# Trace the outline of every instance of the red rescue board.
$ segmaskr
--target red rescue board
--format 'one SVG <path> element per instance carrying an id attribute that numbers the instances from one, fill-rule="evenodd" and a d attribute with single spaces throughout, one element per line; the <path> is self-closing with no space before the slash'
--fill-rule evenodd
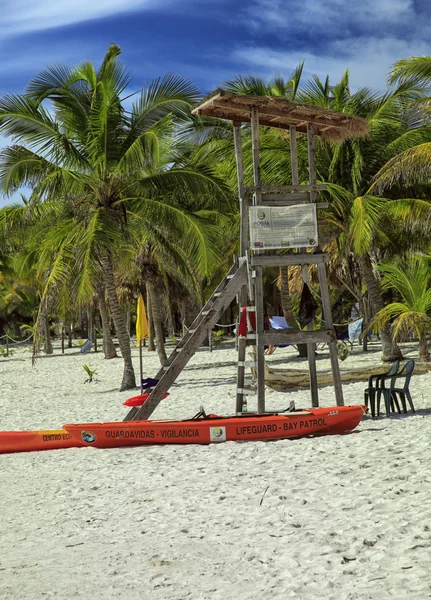
<path id="1" fill-rule="evenodd" d="M 359 423 L 367 408 L 362 405 L 351 406 L 320 408 L 287 413 L 258 415 L 250 414 L 228 417 L 213 415 L 203 418 L 180 421 L 136 421 L 105 423 L 67 424 L 63 426 L 77 443 L 100 448 L 162 444 L 205 444 L 229 441 L 284 439 L 312 435 L 338 434 L 353 430 Z"/>
<path id="2" fill-rule="evenodd" d="M 59 430 L 23 431 L 16 431 L 0 432 L 0 454 L 8 453 L 49 450 L 77 447 L 86 445 L 81 441 L 75 440 L 65 429 Z"/>

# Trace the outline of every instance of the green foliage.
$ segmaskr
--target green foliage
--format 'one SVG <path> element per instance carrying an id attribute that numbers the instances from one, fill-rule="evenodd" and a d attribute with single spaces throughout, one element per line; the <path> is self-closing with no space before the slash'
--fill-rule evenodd
<path id="1" fill-rule="evenodd" d="M 431 265 L 428 257 L 411 255 L 406 259 L 398 262 L 381 264 L 378 269 L 383 273 L 382 285 L 384 289 L 394 289 L 401 297 L 402 301 L 396 301 L 389 304 L 376 314 L 370 325 L 373 330 L 388 323 L 392 323 L 394 338 L 402 339 L 414 334 L 421 341 L 431 329 L 431 290 L 430 286 L 431 276 Z"/>
<path id="2" fill-rule="evenodd" d="M 212 333 L 212 343 L 214 346 L 218 346 L 223 342 L 224 338 L 224 331 L 225 330 L 221 329 L 219 330 L 210 332 Z"/>
<path id="3" fill-rule="evenodd" d="M 14 137 L 14 145 L 0 151 L 0 187 L 5 194 L 11 194 L 25 185 L 33 189 L 26 206 L 10 208 L 0 216 L 0 229 L 22 233 L 20 241 L 25 249 L 26 259 L 36 277 L 39 296 L 38 309 L 54 296 L 63 314 L 71 297 L 85 303 L 92 301 L 97 283 L 102 280 L 102 257 L 108 255 L 112 260 L 114 268 L 128 256 L 132 262 L 139 244 L 151 257 L 151 264 L 166 272 L 194 283 L 201 277 L 210 278 L 218 267 L 222 256 L 222 213 L 230 209 L 230 193 L 226 185 L 216 177 L 210 161 L 194 157 L 187 136 L 178 136 L 179 128 L 191 123 L 190 108 L 201 96 L 195 85 L 182 77 L 170 74 L 144 85 L 130 109 L 124 105 L 125 91 L 130 82 L 129 74 L 119 60 L 120 48 L 112 44 L 98 70 L 89 62 L 70 68 L 59 65 L 47 68 L 29 82 L 25 95 L 6 95 L 0 98 L 0 133 Z"/>
<path id="4" fill-rule="evenodd" d="M 84 365 L 83 367 L 88 376 L 88 378 L 83 382 L 86 383 L 92 383 L 93 381 L 93 377 L 98 374 L 97 371 L 98 370 L 91 370 L 89 366 L 88 365 Z"/>
<path id="5" fill-rule="evenodd" d="M 3 346 L 0 346 L 0 355 L 5 358 L 6 358 L 14 354 L 15 352 L 15 350 L 9 349 Z"/>

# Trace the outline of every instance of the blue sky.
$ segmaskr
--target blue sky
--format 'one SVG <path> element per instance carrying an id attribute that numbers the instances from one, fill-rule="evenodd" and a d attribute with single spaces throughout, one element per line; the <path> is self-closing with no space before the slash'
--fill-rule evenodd
<path id="1" fill-rule="evenodd" d="M 22 92 L 28 80 L 44 66 L 60 62 L 72 65 L 88 59 L 99 62 L 110 43 L 115 42 L 123 49 L 123 60 L 133 74 L 133 87 L 138 89 L 143 82 L 171 71 L 192 78 L 205 93 L 211 91 L 223 82 L 239 73 L 260 75 L 266 77 L 280 73 L 287 76 L 301 60 L 305 59 L 305 75 L 316 73 L 323 78 L 327 73 L 335 84 L 347 66 L 350 70 L 352 87 L 366 86 L 382 90 L 392 62 L 407 56 L 431 54 L 431 3 L 423 0 L 97 0 L 3 0 L 0 39 L 0 93 Z"/>

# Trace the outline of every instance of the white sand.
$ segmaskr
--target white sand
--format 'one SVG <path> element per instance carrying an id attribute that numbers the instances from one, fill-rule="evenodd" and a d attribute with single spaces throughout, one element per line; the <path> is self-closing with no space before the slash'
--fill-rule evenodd
<path id="1" fill-rule="evenodd" d="M 163 446 L 101 450 L 86 448 L 0 456 L 0 599 L 74 598 L 143 600 L 320 599 L 423 599 L 431 597 L 431 401 L 429 395 L 431 375 L 413 377 L 411 388 L 418 413 L 414 416 L 363 420 L 356 432 L 350 435 L 286 441 L 235 443 L 207 446 Z M 120 403 L 134 393 L 118 393 L 123 361 L 104 361 L 102 355 L 59 354 L 58 348 L 54 356 L 41 358 L 32 370 L 29 353 L 20 351 L 0 363 L 1 430 L 57 428 L 68 422 L 121 420 L 127 410 Z M 154 414 L 155 418 L 183 418 L 193 415 L 202 403 L 208 412 L 233 413 L 235 388 L 235 350 L 220 348 L 210 354 L 203 349 L 195 356 L 171 393 Z M 308 391 L 283 393 L 268 391 L 269 408 L 283 408 L 294 398 L 298 406 L 309 406 Z M 377 363 L 379 354 L 362 355 L 357 348 L 342 368 Z M 362 402 L 363 383 L 344 386 L 346 404 Z M 99 383 L 84 386 L 84 363 L 97 368 Z M 146 375 L 153 376 L 157 370 L 157 356 L 145 354 Z M 321 390 L 321 405 L 334 405 L 333 392 L 330 386 Z M 269 360 L 279 367 L 291 351 L 279 349 Z M 327 355 L 318 363 L 327 369 Z M 134 348 L 135 365 L 138 370 L 137 352 Z M 408 354 L 415 356 L 412 345 Z"/>

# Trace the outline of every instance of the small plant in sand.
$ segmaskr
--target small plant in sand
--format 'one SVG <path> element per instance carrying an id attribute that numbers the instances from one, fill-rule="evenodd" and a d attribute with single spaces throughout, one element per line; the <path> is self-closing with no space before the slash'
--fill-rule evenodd
<path id="1" fill-rule="evenodd" d="M 212 332 L 212 342 L 214 346 L 217 346 L 221 344 L 224 339 L 224 331 L 225 330 L 221 329 L 214 332 Z"/>
<path id="2" fill-rule="evenodd" d="M 3 346 L 0 346 L 0 355 L 4 357 L 6 357 L 10 356 L 14 354 L 15 350 L 8 349 Z"/>
<path id="3" fill-rule="evenodd" d="M 93 381 L 93 377 L 96 375 L 97 375 L 97 370 L 91 370 L 89 366 L 85 364 L 83 367 L 86 372 L 88 376 L 88 378 L 84 381 L 84 385 L 86 383 L 92 383 Z M 94 381 L 98 381 L 96 380 L 94 380 Z"/>

